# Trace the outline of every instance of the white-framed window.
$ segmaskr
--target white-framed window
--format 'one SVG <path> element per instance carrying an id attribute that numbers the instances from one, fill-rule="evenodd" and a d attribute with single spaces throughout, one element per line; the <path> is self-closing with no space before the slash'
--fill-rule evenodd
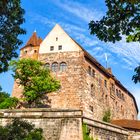
<path id="1" fill-rule="evenodd" d="M 50 46 L 50 51 L 53 51 L 54 50 L 54 46 Z"/>
<path id="2" fill-rule="evenodd" d="M 67 64 L 65 62 L 61 62 L 60 65 L 60 70 L 61 72 L 66 71 L 67 67 Z"/>
<path id="3" fill-rule="evenodd" d="M 59 45 L 58 48 L 58 50 L 62 50 L 62 45 Z"/>
<path id="4" fill-rule="evenodd" d="M 53 72 L 57 72 L 58 70 L 58 64 L 59 63 L 56 62 L 52 63 L 51 69 Z"/>

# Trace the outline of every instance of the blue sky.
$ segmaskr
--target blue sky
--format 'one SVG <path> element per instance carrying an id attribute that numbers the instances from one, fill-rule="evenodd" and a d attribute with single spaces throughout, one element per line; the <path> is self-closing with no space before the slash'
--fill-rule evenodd
<path id="1" fill-rule="evenodd" d="M 95 36 L 91 36 L 88 27 L 88 23 L 92 20 L 99 20 L 105 13 L 106 9 L 105 5 L 104 0 L 85 0 L 70 0 L 40 0 L 42 1 L 34 0 L 29 1 L 25 0 L 21 0 L 22 6 L 26 10 L 25 17 L 26 22 L 21 26 L 27 30 L 27 34 L 19 37 L 23 40 L 23 44 L 20 48 L 25 45 L 27 41 L 32 34 L 35 29 L 38 35 L 44 39 L 48 33 L 53 27 L 56 23 L 60 24 L 68 34 L 80 44 L 92 55 L 105 67 L 105 52 L 108 56 L 108 64 L 112 69 L 113 73 L 121 83 L 136 97 L 137 102 L 140 109 L 140 84 L 135 85 L 131 79 L 134 73 L 134 68 L 139 64 L 140 60 L 140 44 L 136 43 L 125 43 L 125 37 L 123 37 L 123 40 L 114 44 L 110 43 L 105 43 L 98 40 Z M 11 71 L 4 73 L 0 74 L 0 85 L 2 86 L 3 90 L 11 94 L 13 86 L 14 81 L 11 75 Z M 19 53 L 19 50 L 16 51 Z"/>

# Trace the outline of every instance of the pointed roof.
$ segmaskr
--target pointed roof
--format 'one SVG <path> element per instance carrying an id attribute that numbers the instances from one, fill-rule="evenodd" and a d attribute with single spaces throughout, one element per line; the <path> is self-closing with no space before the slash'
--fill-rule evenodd
<path id="1" fill-rule="evenodd" d="M 20 49 L 22 49 L 28 46 L 39 46 L 42 41 L 42 40 L 39 36 L 38 38 L 37 34 L 35 30 L 32 35 L 28 41 L 27 41 L 26 45 L 22 48 Z"/>

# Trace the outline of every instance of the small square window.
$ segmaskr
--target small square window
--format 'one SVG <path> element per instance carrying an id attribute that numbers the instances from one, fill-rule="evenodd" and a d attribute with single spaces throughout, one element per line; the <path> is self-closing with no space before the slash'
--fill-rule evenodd
<path id="1" fill-rule="evenodd" d="M 58 48 L 58 50 L 62 50 L 62 45 L 59 45 Z"/>
<path id="2" fill-rule="evenodd" d="M 54 50 L 54 46 L 50 46 L 50 51 L 53 51 Z"/>

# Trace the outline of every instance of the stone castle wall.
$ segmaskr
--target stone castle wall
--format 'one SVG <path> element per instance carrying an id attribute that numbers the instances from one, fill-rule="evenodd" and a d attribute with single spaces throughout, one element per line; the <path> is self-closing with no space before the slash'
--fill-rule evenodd
<path id="1" fill-rule="evenodd" d="M 78 51 L 80 52 L 72 52 L 54 53 L 40 54 L 38 59 L 45 63 L 50 64 L 50 68 L 51 70 L 51 65 L 55 62 L 59 63 L 58 64 L 58 69 L 60 63 L 63 62 L 67 63 L 67 67 L 66 71 L 62 72 L 58 70 L 57 72 L 53 73 L 56 77 L 56 78 L 60 80 L 61 84 L 61 89 L 56 93 L 52 93 L 48 94 L 48 96 L 51 101 L 50 106 L 53 108 L 71 108 L 82 109 L 85 116 L 96 119 L 101 120 L 105 111 L 109 109 L 111 110 L 112 118 L 115 119 L 135 119 L 137 118 L 137 114 L 136 110 L 134 106 L 134 103 L 131 97 L 116 85 L 114 80 L 109 78 L 96 67 L 91 63 L 84 57 L 84 52 L 82 51 Z M 121 94 L 122 92 L 124 98 L 119 98 L 116 94 L 116 89 L 121 90 Z M 113 84 L 115 90 L 111 92 L 110 93 L 111 85 L 112 84 Z M 91 74 L 89 74 L 89 70 L 88 69 L 90 65 L 91 70 Z M 106 86 L 105 88 L 104 82 L 106 80 Z M 130 108 L 128 108 L 129 103 L 130 104 L 131 104 Z M 95 76 L 92 72 L 92 71 L 94 71 Z"/>
<path id="2" fill-rule="evenodd" d="M 136 119 L 137 117 L 137 112 L 132 98 L 117 85 L 114 80 L 106 76 L 103 72 L 84 57 L 84 52 L 82 51 L 74 52 L 65 52 L 53 53 L 39 54 L 39 58 L 37 58 L 45 64 L 49 64 L 49 68 L 51 69 L 51 67 L 54 62 L 58 64 L 58 68 L 57 72 L 53 72 L 52 74 L 57 78 L 55 79 L 59 79 L 61 84 L 61 88 L 56 92 L 51 93 L 47 94 L 49 102 L 46 103 L 48 107 L 55 108 L 70 109 L 72 108 L 79 109 L 83 110 L 84 116 L 92 118 L 99 120 L 102 120 L 105 111 L 109 109 L 111 110 L 112 118 L 113 119 Z M 12 96 L 20 97 L 21 95 L 22 89 L 21 85 L 14 84 L 13 92 Z M 67 66 L 65 71 L 60 71 L 60 65 L 63 61 L 64 62 L 68 65 Z M 121 90 L 121 94 L 122 92 L 124 98 L 119 98 L 116 93 L 115 89 Z M 94 73 L 95 75 L 89 73 L 89 66 Z M 113 83 L 114 87 L 114 91 L 110 89 Z M 105 84 L 105 79 L 106 81 L 106 87 Z"/>
<path id="3" fill-rule="evenodd" d="M 56 25 L 43 41 L 39 43 L 35 32 L 28 42 L 21 50 L 20 58 L 29 58 L 36 59 L 43 62 L 51 71 L 52 75 L 56 77 L 56 79 L 60 80 L 61 88 L 56 92 L 51 93 L 47 94 L 48 100 L 46 101 L 43 100 L 46 107 L 68 109 L 74 108 L 83 110 L 84 116 L 92 118 L 99 120 L 102 120 L 105 111 L 109 110 L 111 111 L 112 119 L 137 119 L 137 106 L 134 98 L 129 92 L 112 74 L 111 69 L 107 69 L 102 66 L 75 41 L 58 25 Z M 15 96 L 22 99 L 21 91 L 22 93 L 22 87 L 15 82 L 14 84 L 12 96 Z M 56 72 L 52 72 L 52 64 L 56 63 L 58 66 Z M 66 65 L 65 70 L 61 70 L 59 66 L 63 63 L 67 64 Z"/>
<path id="4" fill-rule="evenodd" d="M 102 122 L 93 120 L 83 117 L 82 112 L 83 111 L 77 110 L 72 110 L 48 109 L 26 109 L 20 110 L 22 109 L 18 110 L 0 110 L 0 125 L 4 126 L 8 123 L 10 123 L 13 118 L 18 118 L 26 120 L 31 123 L 34 124 L 37 128 L 41 128 L 43 129 L 43 133 L 46 140 L 83 140 L 82 123 L 83 125 L 83 123 L 87 125 L 87 133 L 95 138 L 98 138 L 98 140 L 108 140 L 106 139 L 113 140 L 127 140 L 128 138 L 128 132 L 124 129 L 117 126 Z"/>
<path id="5" fill-rule="evenodd" d="M 43 54 L 39 55 L 39 60 L 41 60 L 45 65 L 45 63 L 50 64 L 50 68 L 51 70 L 51 65 L 55 62 L 59 63 L 58 64 L 58 71 L 53 73 L 53 75 L 57 78 L 55 79 L 59 79 L 61 84 L 61 88 L 57 92 L 51 93 L 47 95 L 50 101 L 50 107 L 53 108 L 69 108 L 81 109 L 83 108 L 82 101 L 82 94 L 84 94 L 84 83 L 83 74 L 84 72 L 81 64 L 83 63 L 83 52 L 72 52 L 70 53 L 66 52 L 64 53 L 55 53 Z M 67 66 L 65 71 L 60 71 L 60 64 L 61 62 L 65 62 Z"/>
<path id="6" fill-rule="evenodd" d="M 85 58 L 84 60 L 83 67 L 85 73 L 83 74 L 84 84 L 84 94 L 82 94 L 82 98 L 85 110 L 86 111 L 85 116 L 88 114 L 99 120 L 101 120 L 103 115 L 106 110 L 110 109 L 112 117 L 112 119 L 137 119 L 137 112 L 135 107 L 134 102 L 131 96 L 124 90 L 118 85 L 115 82 L 112 78 L 108 77 L 98 68 L 92 63 Z M 90 66 L 92 72 L 93 71 L 94 71 L 94 75 L 91 73 L 90 75 L 88 71 Z M 121 95 L 118 96 L 116 92 L 116 91 L 120 91 Z M 105 86 L 105 82 L 106 80 L 106 84 Z M 112 90 L 112 86 L 113 84 L 113 88 Z M 130 106 L 129 108 L 127 107 Z"/>

